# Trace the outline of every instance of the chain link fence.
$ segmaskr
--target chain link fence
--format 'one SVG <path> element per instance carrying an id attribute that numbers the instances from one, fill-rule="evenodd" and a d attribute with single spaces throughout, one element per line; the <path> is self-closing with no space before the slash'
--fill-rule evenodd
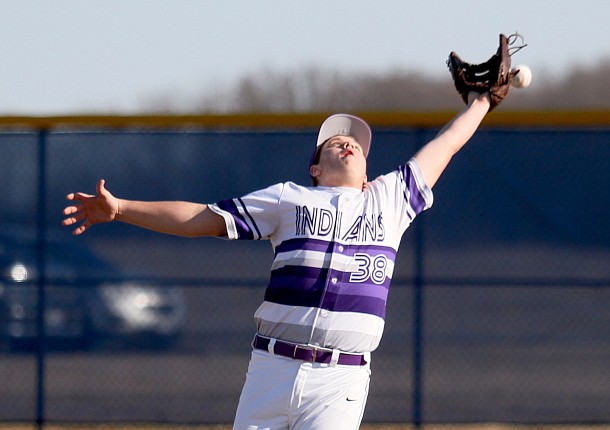
<path id="1" fill-rule="evenodd" d="M 2 275 L 0 282 L 0 422 L 96 423 L 141 422 L 196 424 L 231 422 L 245 375 L 254 329 L 253 314 L 262 299 L 273 255 L 268 242 L 237 243 L 219 239 L 186 239 L 160 235 L 118 223 L 96 226 L 79 238 L 60 226 L 66 193 L 77 191 L 94 193 L 97 180 L 104 177 L 108 190 L 120 197 L 144 200 L 184 200 L 214 202 L 287 180 L 308 185 L 307 163 L 317 130 L 220 131 L 189 129 L 152 131 L 99 129 L 38 132 L 6 132 L 0 134 L 0 224 Z M 603 129 L 506 129 L 496 127 L 482 129 L 455 159 L 435 188 L 435 205 L 415 221 L 403 238 L 390 294 L 385 334 L 379 349 L 373 355 L 371 389 L 364 422 L 441 423 L 479 422 L 534 423 L 610 423 L 610 168 L 610 131 Z M 435 129 L 376 128 L 368 167 L 371 179 L 394 168 L 434 135 Z"/>

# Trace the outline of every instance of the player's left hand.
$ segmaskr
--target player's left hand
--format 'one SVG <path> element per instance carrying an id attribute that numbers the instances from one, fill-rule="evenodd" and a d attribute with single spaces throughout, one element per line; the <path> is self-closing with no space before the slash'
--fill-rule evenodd
<path id="1" fill-rule="evenodd" d="M 491 96 L 489 92 L 478 93 L 476 92 L 469 92 L 468 97 L 468 106 L 470 106 L 473 102 L 478 100 L 479 101 L 484 103 L 491 104 Z"/>
<path id="2" fill-rule="evenodd" d="M 511 82 L 516 72 L 511 70 L 511 56 L 527 45 L 523 43 L 518 46 L 513 46 L 519 41 L 523 42 L 523 37 L 517 33 L 507 37 L 503 34 L 499 34 L 499 46 L 496 53 L 484 63 L 474 64 L 463 61 L 455 51 L 450 53 L 447 63 L 457 91 L 461 96 L 464 102 L 468 104 L 468 99 L 471 92 L 483 93 L 487 92 L 491 95 L 490 111 L 499 105 L 507 96 L 511 86 Z"/>

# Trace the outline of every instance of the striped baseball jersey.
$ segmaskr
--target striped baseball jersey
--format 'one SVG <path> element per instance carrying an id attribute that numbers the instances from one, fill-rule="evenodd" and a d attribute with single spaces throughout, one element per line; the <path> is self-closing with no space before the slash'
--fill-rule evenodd
<path id="1" fill-rule="evenodd" d="M 263 302 L 254 314 L 259 335 L 296 343 L 335 349 L 352 353 L 370 352 L 377 348 L 384 328 L 385 309 L 396 256 L 402 235 L 418 213 L 432 205 L 433 197 L 415 160 L 411 159 L 408 163 L 370 183 L 365 192 L 354 188 L 332 187 L 307 187 L 288 182 L 274 185 L 239 198 L 221 201 L 208 207 L 225 218 L 229 239 L 270 239 L 274 252 L 274 259 Z"/>

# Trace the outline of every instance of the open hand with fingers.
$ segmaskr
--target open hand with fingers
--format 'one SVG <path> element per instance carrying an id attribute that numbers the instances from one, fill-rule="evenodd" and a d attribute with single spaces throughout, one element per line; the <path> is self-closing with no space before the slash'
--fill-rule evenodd
<path id="1" fill-rule="evenodd" d="M 66 207 L 63 212 L 66 217 L 63 221 L 63 226 L 70 226 L 82 221 L 84 221 L 72 231 L 74 235 L 79 235 L 85 232 L 88 228 L 94 224 L 113 221 L 118 213 L 119 207 L 119 202 L 105 187 L 105 180 L 101 179 L 97 184 L 97 195 L 91 195 L 79 192 L 77 193 L 71 193 L 66 196 L 67 199 L 76 202 L 74 204 Z"/>

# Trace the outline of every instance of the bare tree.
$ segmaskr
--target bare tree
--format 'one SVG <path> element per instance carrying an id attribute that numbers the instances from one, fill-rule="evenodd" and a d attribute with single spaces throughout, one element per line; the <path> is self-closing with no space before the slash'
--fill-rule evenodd
<path id="1" fill-rule="evenodd" d="M 448 73 L 446 77 L 430 77 L 424 72 L 413 70 L 395 70 L 383 73 L 363 72 L 348 73 L 311 66 L 297 71 L 275 71 L 268 69 L 243 75 L 234 85 L 198 96 L 197 100 L 190 103 L 188 109 L 203 113 L 228 113 L 265 112 L 269 113 L 339 111 L 414 111 L 455 110 L 459 97 L 454 89 Z M 543 73 L 534 76 L 533 84 L 526 90 L 518 90 L 518 96 L 509 97 L 505 103 L 506 107 L 515 110 L 582 109 L 610 109 L 610 86 L 607 78 L 610 74 L 610 57 L 589 68 L 575 66 L 560 78 L 551 78 Z M 177 101 L 162 96 L 148 100 L 164 101 L 163 106 L 149 106 L 148 111 L 160 111 L 179 110 Z"/>

